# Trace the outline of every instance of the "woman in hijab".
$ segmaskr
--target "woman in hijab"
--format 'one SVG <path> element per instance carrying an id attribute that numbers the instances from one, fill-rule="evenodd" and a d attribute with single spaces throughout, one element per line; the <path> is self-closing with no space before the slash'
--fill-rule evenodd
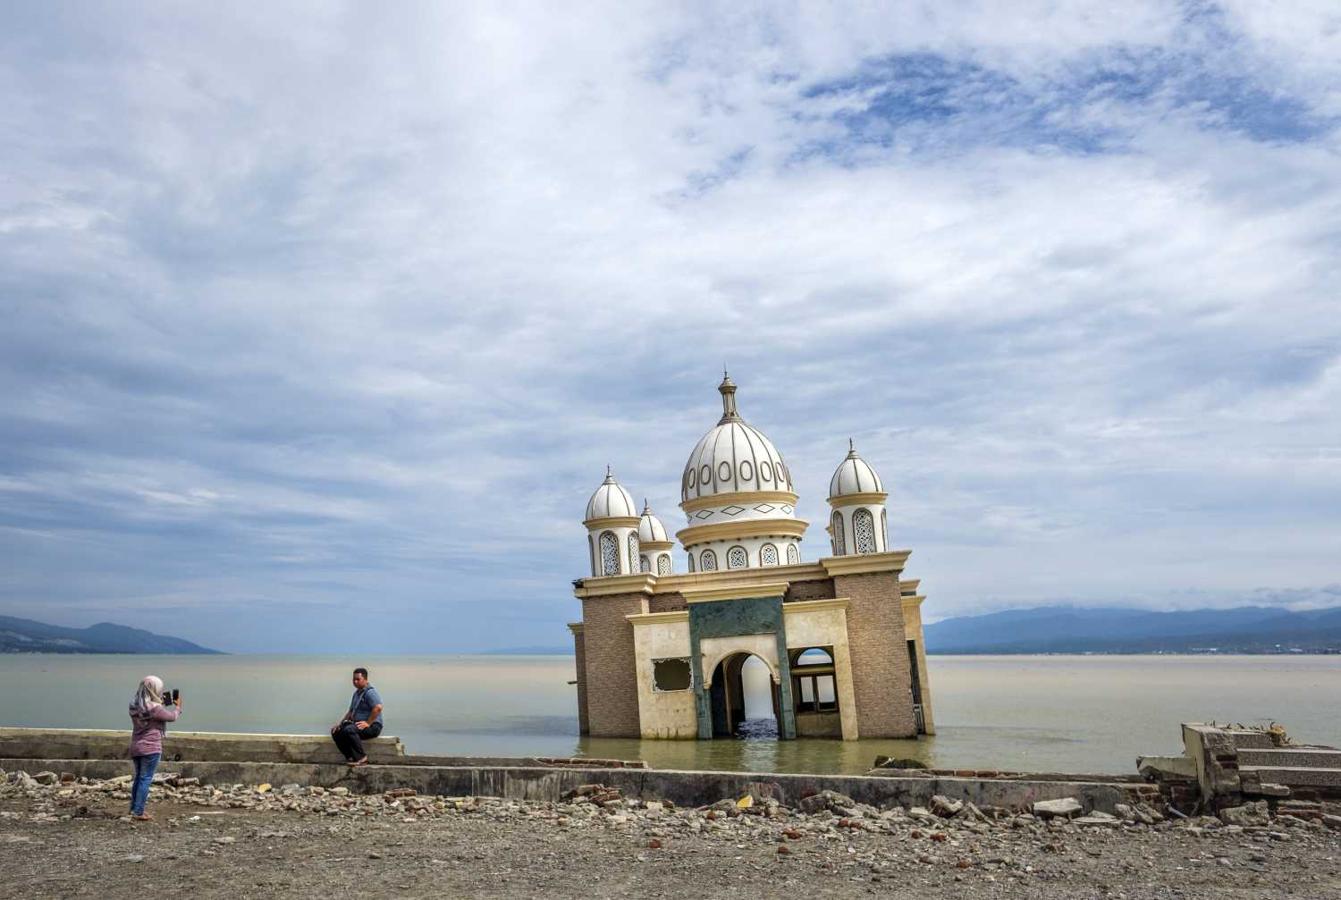
<path id="1" fill-rule="evenodd" d="M 132 722 L 132 733 L 130 751 L 135 767 L 135 772 L 131 796 L 131 815 L 135 820 L 148 821 L 153 817 L 144 812 L 152 779 L 162 753 L 162 742 L 167 722 L 177 720 L 181 712 L 180 694 L 164 703 L 164 682 L 156 676 L 150 675 L 143 678 L 129 706 L 129 712 Z"/>

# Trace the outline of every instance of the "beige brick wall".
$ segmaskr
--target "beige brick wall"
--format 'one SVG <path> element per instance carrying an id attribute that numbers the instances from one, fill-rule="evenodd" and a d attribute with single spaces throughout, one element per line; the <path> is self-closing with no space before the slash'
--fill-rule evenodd
<path id="1" fill-rule="evenodd" d="M 577 697 L 579 720 L 580 734 L 588 734 L 590 729 L 587 701 L 586 678 L 586 663 L 584 635 L 580 630 L 573 634 L 574 639 Z"/>
<path id="2" fill-rule="evenodd" d="M 793 602 L 823 599 L 830 599 L 836 597 L 834 579 L 825 579 L 791 582 L 784 597 L 784 602 Z"/>
<path id="3" fill-rule="evenodd" d="M 910 737 L 916 734 L 916 728 L 910 693 L 911 682 L 899 585 L 895 572 L 834 576 L 834 590 L 837 596 L 850 598 L 847 613 L 849 644 L 860 735 L 863 739 L 885 737 Z"/>
<path id="4" fill-rule="evenodd" d="M 623 594 L 583 599 L 583 641 L 589 735 L 605 737 L 639 737 L 640 731 L 635 652 L 632 626 L 624 616 L 649 612 L 646 594 Z"/>

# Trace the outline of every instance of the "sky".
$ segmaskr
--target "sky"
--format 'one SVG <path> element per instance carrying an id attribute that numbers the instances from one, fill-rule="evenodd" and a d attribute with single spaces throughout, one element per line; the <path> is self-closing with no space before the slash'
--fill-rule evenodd
<path id="1" fill-rule="evenodd" d="M 565 644 L 580 612 L 570 581 L 588 574 L 583 508 L 607 467 L 676 531 L 679 478 L 690 449 L 721 413 L 715 386 L 729 367 L 743 417 L 772 438 L 791 468 L 809 528 L 802 559 L 826 556 L 826 486 L 851 437 L 889 489 L 890 544 L 913 550 L 905 575 L 921 579 L 926 619 L 1053 603 L 1180 608 L 1273 604 L 1297 608 L 1341 605 L 1341 12 L 1334 0 L 1201 2 L 655 3 L 127 3 L 0 3 L 0 613 L 77 626 L 112 620 L 236 652 L 422 653 Z"/>

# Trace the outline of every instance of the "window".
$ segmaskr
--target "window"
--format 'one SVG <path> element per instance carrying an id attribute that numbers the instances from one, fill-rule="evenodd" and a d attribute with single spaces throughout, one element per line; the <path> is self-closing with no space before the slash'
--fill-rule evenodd
<path id="1" fill-rule="evenodd" d="M 639 541 L 636 533 L 629 532 L 627 541 L 629 565 L 628 570 L 631 573 L 639 571 Z"/>
<path id="2" fill-rule="evenodd" d="M 799 564 L 800 560 L 799 555 L 799 550 L 795 544 L 789 544 L 787 547 L 787 561 L 789 565 Z"/>
<path id="3" fill-rule="evenodd" d="M 684 658 L 653 659 L 653 687 L 656 692 L 684 691 L 692 688 L 692 672 L 689 658 Z"/>
<path id="4" fill-rule="evenodd" d="M 639 571 L 645 573 L 650 572 L 651 567 L 649 558 L 645 555 L 641 555 L 639 558 Z"/>
<path id="5" fill-rule="evenodd" d="M 792 661 L 792 672 L 794 683 L 794 700 L 796 712 L 832 712 L 838 709 L 836 690 L 834 662 L 830 648 L 811 647 L 794 654 Z"/>
<path id="6" fill-rule="evenodd" d="M 695 566 L 695 559 L 693 553 L 687 553 L 687 562 L 688 572 L 693 573 L 696 571 Z"/>
<path id="7" fill-rule="evenodd" d="M 881 536 L 883 544 L 888 547 L 887 510 L 882 509 L 881 514 Z"/>
<path id="8" fill-rule="evenodd" d="M 877 548 L 873 517 L 869 509 L 862 508 L 855 511 L 853 515 L 853 528 L 857 554 L 873 553 L 877 552 Z"/>
<path id="9" fill-rule="evenodd" d="M 770 543 L 762 546 L 760 550 L 760 562 L 761 566 L 777 566 L 779 563 L 779 558 L 778 551 L 775 545 Z"/>
<path id="10" fill-rule="evenodd" d="M 845 555 L 846 549 L 843 522 L 841 512 L 835 510 L 832 515 L 831 534 L 832 536 L 834 555 Z"/>
<path id="11" fill-rule="evenodd" d="M 657 556 L 657 575 L 667 575 L 671 574 L 672 559 L 670 555 L 664 553 Z"/>
<path id="12" fill-rule="evenodd" d="M 710 550 L 704 550 L 700 556 L 700 567 L 701 571 L 713 571 L 717 570 L 717 560 L 714 551 Z"/>
<path id="13" fill-rule="evenodd" d="M 727 557 L 727 561 L 728 569 L 738 569 L 748 567 L 748 554 L 744 547 L 740 546 L 734 546 L 729 549 Z"/>
<path id="14" fill-rule="evenodd" d="M 603 576 L 618 575 L 620 570 L 618 541 L 613 532 L 606 531 L 601 534 L 599 541 L 602 568 L 601 572 Z"/>

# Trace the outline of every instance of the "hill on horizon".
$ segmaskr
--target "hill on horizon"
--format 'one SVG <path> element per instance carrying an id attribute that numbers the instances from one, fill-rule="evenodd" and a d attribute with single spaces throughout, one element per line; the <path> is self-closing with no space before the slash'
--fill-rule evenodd
<path id="1" fill-rule="evenodd" d="M 0 616 L 0 653 L 40 653 L 103 654 L 125 653 L 142 654 L 221 654 L 221 651 L 203 647 L 187 640 L 111 623 L 99 623 L 86 628 L 68 628 L 15 617 Z"/>
<path id="2" fill-rule="evenodd" d="M 1178 653 L 1201 652 L 1230 653 L 1341 652 L 1341 608 L 1295 611 L 1266 607 L 1246 607 L 1164 612 L 1126 608 L 1090 608 L 1051 606 L 1006 611 L 947 619 L 924 627 L 927 653 L 940 654 L 1111 653 Z"/>

